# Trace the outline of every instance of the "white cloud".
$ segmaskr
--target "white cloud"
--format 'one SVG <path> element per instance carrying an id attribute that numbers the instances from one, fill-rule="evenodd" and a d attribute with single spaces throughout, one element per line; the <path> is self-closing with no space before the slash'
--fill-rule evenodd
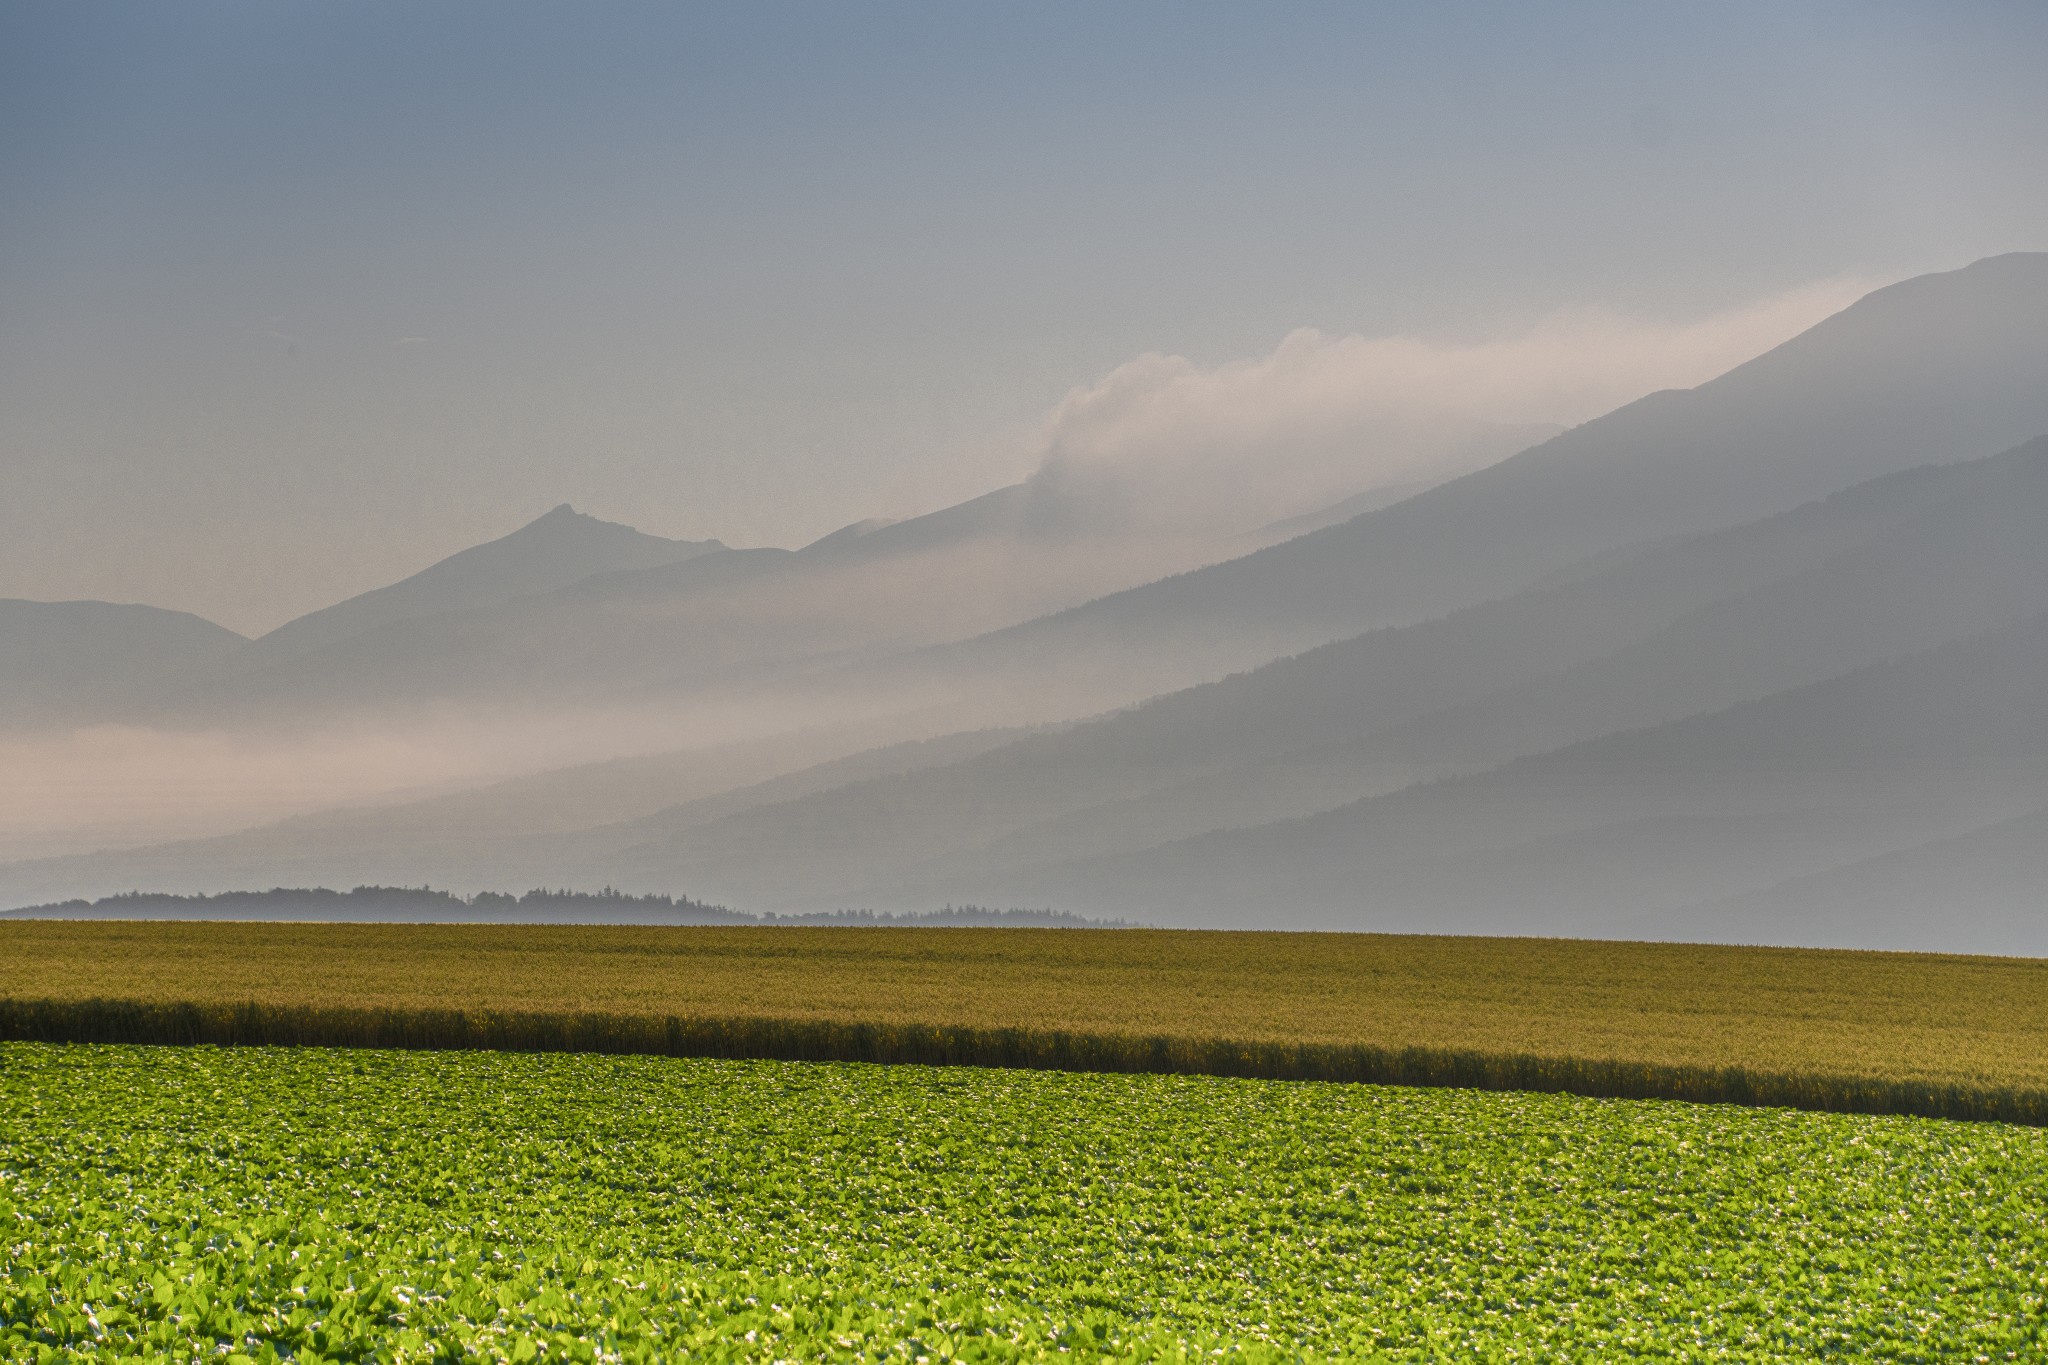
<path id="1" fill-rule="evenodd" d="M 1148 354 L 1122 365 L 1091 387 L 1075 390 L 1048 416 L 1042 436 L 1040 485 L 1115 506 L 1136 523 L 1242 528 L 1375 487 L 1461 472 L 1519 449 L 1531 424 L 1573 426 L 1654 390 L 1697 385 L 1797 334 L 1867 292 L 1867 283 L 1833 279 L 1690 322 L 1658 322 L 1591 308 L 1558 314 L 1517 335 L 1472 343 L 1446 343 L 1410 337 L 1331 336 L 1308 328 L 1291 333 L 1268 355 L 1203 368 L 1180 356 Z"/>

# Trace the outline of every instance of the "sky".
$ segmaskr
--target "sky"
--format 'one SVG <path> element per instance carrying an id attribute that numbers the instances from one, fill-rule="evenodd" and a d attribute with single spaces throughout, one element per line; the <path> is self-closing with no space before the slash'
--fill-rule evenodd
<path id="1" fill-rule="evenodd" d="M 1332 450 L 1353 426 L 1446 411 L 1489 422 L 1577 422 L 1651 388 L 1696 383 L 1812 323 L 1871 285 L 2048 243 L 2048 8 L 2033 2 L 1395 5 L 927 4 L 71 3 L 6 0 L 0 34 L 0 596 L 150 601 L 255 632 L 514 528 L 561 502 L 662 535 L 794 546 L 856 519 L 928 511 L 1077 457 L 1143 470 L 1163 490 L 1264 448 Z M 1356 479 L 1397 477 L 1401 462 L 1362 451 Z"/>

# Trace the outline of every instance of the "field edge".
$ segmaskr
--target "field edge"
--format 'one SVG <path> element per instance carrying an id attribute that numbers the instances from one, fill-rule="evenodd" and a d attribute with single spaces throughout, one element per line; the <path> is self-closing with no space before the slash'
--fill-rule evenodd
<path id="1" fill-rule="evenodd" d="M 339 1047 L 376 1049 L 600 1053 L 750 1060 L 856 1062 L 1138 1074 L 1174 1074 L 1571 1094 L 1594 1098 L 1651 1099 L 2048 1126 L 2048 1089 L 1906 1082 L 1868 1076 L 1649 1063 L 1628 1060 L 1363 1043 L 1309 1043 L 1040 1029 L 854 1022 L 763 1016 L 292 1006 L 258 1003 L 155 1002 L 116 998 L 54 1000 L 0 997 L 0 1040 L 43 1043 Z"/>

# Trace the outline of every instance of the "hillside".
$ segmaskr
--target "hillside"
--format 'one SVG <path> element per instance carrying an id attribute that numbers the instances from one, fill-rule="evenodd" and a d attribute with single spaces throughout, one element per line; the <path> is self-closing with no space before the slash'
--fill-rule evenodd
<path id="1" fill-rule="evenodd" d="M 1517 682 L 1512 667 L 1491 675 L 1502 684 L 1473 701 L 1456 701 L 1461 688 L 1447 677 L 1441 696 L 1451 705 L 1344 740 L 1352 729 L 1334 719 L 1321 743 L 1307 738 L 1287 753 L 1255 758 L 1017 832 L 963 860 L 982 869 L 1125 849 L 1199 833 L 1301 815 L 1420 779 L 1480 769 L 1615 730 L 1656 724 L 1827 677 L 2012 620 L 2048 605 L 2048 465 L 2048 443 L 2033 443 L 2010 460 L 1924 471 L 1924 510 L 1810 565 L 1678 616 L 1660 630 L 1572 666 Z M 1614 572 L 1643 581 L 1694 551 L 1763 551 L 1764 534 L 1807 520 L 1803 512 L 1671 551 L 1644 552 Z M 1502 605 L 1544 619 L 1540 596 L 1524 594 Z M 1370 694 L 1358 695 L 1351 716 L 1361 721 L 1376 715 Z M 1812 509 L 1846 511 L 1865 489 Z M 1892 476 L 1902 492 L 1916 476 Z"/>
<path id="2" fill-rule="evenodd" d="M 249 643 L 244 637 L 197 616 L 148 606 L 90 601 L 48 602 L 0 598 L 0 728 L 59 722 L 114 706 L 147 689 L 207 675 L 231 661 Z"/>
<path id="3" fill-rule="evenodd" d="M 1393 505 L 1248 556 L 1154 583 L 924 657 L 918 666 L 1014 687 L 1054 674 L 1091 678 L 1107 699 L 1128 700 L 1385 625 L 1419 621 L 1532 584 L 1547 574 L 1603 551 L 1750 521 L 1932 457 L 1968 459 L 2008 449 L 2048 429 L 2048 253 L 2006 255 L 1881 289 L 1784 344 L 1693 390 L 1658 392 L 1510 458 Z"/>
<path id="4" fill-rule="evenodd" d="M 97 853 L 0 863 L 0 910 L 75 897 L 98 898 L 140 888 L 186 894 L 230 888 L 391 882 L 480 888 L 511 884 L 563 884 L 575 880 L 577 865 L 618 842 L 605 826 L 629 827 L 659 811 L 665 828 L 680 828 L 849 783 L 954 762 L 1016 739 L 1013 731 L 973 732 L 928 740 L 891 742 L 898 726 L 884 725 L 789 733 L 757 740 L 579 765 L 422 800 L 296 817 L 228 835 Z"/>
<path id="5" fill-rule="evenodd" d="M 1426 778 L 1482 768 L 1623 728 L 1656 724 L 1835 675 L 2048 608 L 2048 440 L 1998 458 L 1896 474 L 1754 525 L 1655 547 L 1568 581 L 1417 626 L 1373 633 L 1053 734 L 1030 737 L 952 766 L 849 786 L 709 823 L 650 819 L 615 832 L 643 845 L 581 869 L 632 885 L 711 885 L 736 898 L 919 897 L 1037 862 L 1130 849 L 1213 830 L 1303 815 Z"/>
<path id="6" fill-rule="evenodd" d="M 407 806 L 301 819 L 223 839 L 13 867 L 0 876 L 8 903 L 126 890 L 423 880 L 474 887 L 513 881 L 696 890 L 759 909 L 864 904 L 910 909 L 968 898 L 1041 866 L 1137 851 L 1202 834 L 1313 814 L 1427 779 L 1475 771 L 1624 728 L 1654 725 L 1834 676 L 2048 608 L 2048 440 L 2002 456 L 1893 474 L 1760 522 L 1605 558 L 1545 586 L 1421 625 L 1378 631 L 1058 732 L 1021 735 L 989 730 L 836 758 L 834 733 L 591 766 Z"/>
<path id="7" fill-rule="evenodd" d="M 544 591 L 523 580 L 512 598 L 480 604 L 415 588 L 297 624 L 252 658 L 295 657 L 177 701 L 176 709 L 205 719 L 462 703 L 516 706 L 677 700 L 705 687 L 756 690 L 771 681 L 788 703 L 818 716 L 847 716 L 882 694 L 950 708 L 954 726 L 1073 718 L 1383 626 L 1414 622 L 1519 590 L 1590 556 L 1755 519 L 1931 457 L 1963 459 L 1990 454 L 2048 431 L 2048 401 L 2038 380 L 2048 348 L 2048 255 L 2012 255 L 1882 289 L 1784 345 L 1694 390 L 1655 394 L 1507 459 L 1352 519 L 1234 559 L 1242 541 L 1141 535 L 1081 492 L 1035 479 L 926 516 L 880 526 L 858 524 L 803 551 L 716 551 L 682 563 L 608 571 Z"/>
<path id="8" fill-rule="evenodd" d="M 1769 941 L 1818 943 L 1840 936 L 1844 926 L 1853 926 L 1858 942 L 1896 950 L 1941 943 L 1959 951 L 1999 951 L 2011 945 L 2037 943 L 2048 933 L 2048 807 L 2011 818 L 1798 877 L 1735 897 L 1693 907 L 1686 916 L 1687 932 L 1701 940 L 1725 942 Z"/>
<path id="9" fill-rule="evenodd" d="M 1270 548 L 970 639 L 930 644 L 1133 575 L 1157 549 L 1097 535 L 1106 514 L 1037 479 L 907 522 L 854 524 L 799 551 L 710 549 L 499 600 L 403 616 L 483 591 L 465 555 L 349 607 L 365 628 L 278 661 L 185 685 L 178 714 L 211 722 L 500 712 L 522 726 L 571 712 L 607 717 L 651 748 L 678 718 L 700 722 L 688 749 L 523 778 L 494 790 L 275 824 L 223 839 L 7 868 L 0 897 L 13 903 L 142 888 L 186 891 L 287 883 L 556 882 L 709 895 L 749 909 L 926 908 L 944 901 L 1001 901 L 1152 918 L 1149 859 L 1188 859 L 1362 803 L 1423 801 L 1624 731 L 1647 732 L 2004 628 L 2048 608 L 2048 387 L 2048 256 L 2020 254 L 1890 287 L 1697 390 L 1655 395 L 1477 472 Z M 1700 867 L 1640 893 L 1651 917 L 1825 868 L 1762 858 L 1753 884 L 1718 880 L 1747 842 L 1778 836 L 1730 784 L 1705 806 L 1676 808 L 1625 836 L 1615 815 L 1556 830 L 1536 820 L 1508 841 L 1578 840 L 1543 854 L 1597 883 L 1609 875 L 1592 845 L 1679 849 L 1697 831 Z M 1880 819 L 1816 814 L 1815 854 L 1850 862 L 2021 813 L 2006 797 L 1964 800 L 1946 815 L 1923 783 Z M 561 511 L 468 557 L 559 537 L 656 554 L 637 533 Z M 1527 927 L 1605 923 L 1622 890 L 1573 903 L 1559 870 L 1554 898 L 1520 897 Z M 1410 882 L 1441 874 L 1453 915 L 1507 894 L 1474 863 L 1429 868 L 1412 847 Z M 1114 707 L 1091 721 L 1018 736 L 1007 718 L 1067 717 Z M 1388 871 L 1386 905 L 1430 902 Z M 1304 923 L 1336 906 L 1328 887 L 1309 896 Z M 1211 677 L 1145 701 L 1146 690 Z M 506 573 L 493 591 L 533 585 Z"/>
<path id="10" fill-rule="evenodd" d="M 249 660 L 252 667 L 309 652 L 398 621 L 494 605 L 563 588 L 598 574 L 659 567 L 723 551 L 726 547 L 716 540 L 694 542 L 665 539 L 582 514 L 564 503 L 519 530 L 454 554 L 403 580 L 297 618 L 259 638 Z"/>
<path id="11" fill-rule="evenodd" d="M 1703 716 L 1595 739 L 1488 771 L 1398 791 L 1308 818 L 1188 840 L 1139 853 L 1050 867 L 983 884 L 1090 913 L 1119 913 L 1189 924 L 1233 923 L 1460 932 L 1545 931 L 1687 938 L 1711 929 L 1691 907 L 2039 809 L 2048 789 L 2048 615 Z M 2032 923 L 1997 945 L 1998 952 L 2042 952 L 2042 928 Z M 1833 942 L 1860 942 L 1854 917 L 1800 929 Z"/>
<path id="12" fill-rule="evenodd" d="M 806 724 L 873 713 L 887 689 L 828 671 L 822 695 L 805 676 L 1003 627 L 1168 573 L 1243 552 L 1244 537 L 1127 533 L 1073 495 L 1028 481 L 907 521 L 855 523 L 798 551 L 695 546 L 685 552 L 641 551 L 645 565 L 578 560 L 588 573 L 500 574 L 490 566 L 515 543 L 529 549 L 564 531 L 588 539 L 603 525 L 561 510 L 505 540 L 472 550 L 412 580 L 302 619 L 258 642 L 235 677 L 165 698 L 166 715 L 206 722 L 378 714 L 456 704 L 517 710 L 566 706 L 672 709 L 706 688 L 754 696 L 766 681 L 782 678 L 802 694 L 789 702 L 811 714 Z M 880 709 L 907 709 L 885 696 Z"/>

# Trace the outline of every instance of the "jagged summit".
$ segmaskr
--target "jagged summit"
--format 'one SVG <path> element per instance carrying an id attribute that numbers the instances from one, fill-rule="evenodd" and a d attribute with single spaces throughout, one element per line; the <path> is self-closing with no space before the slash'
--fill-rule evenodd
<path id="1" fill-rule="evenodd" d="M 649 540 L 661 540 L 671 544 L 720 544 L 714 540 L 700 542 L 670 541 L 640 532 L 635 528 L 623 523 L 608 521 L 577 509 L 570 502 L 562 502 L 541 515 L 526 523 L 512 534 L 544 528 L 557 531 L 568 528 L 605 528 L 610 532 L 622 532 Z"/>

